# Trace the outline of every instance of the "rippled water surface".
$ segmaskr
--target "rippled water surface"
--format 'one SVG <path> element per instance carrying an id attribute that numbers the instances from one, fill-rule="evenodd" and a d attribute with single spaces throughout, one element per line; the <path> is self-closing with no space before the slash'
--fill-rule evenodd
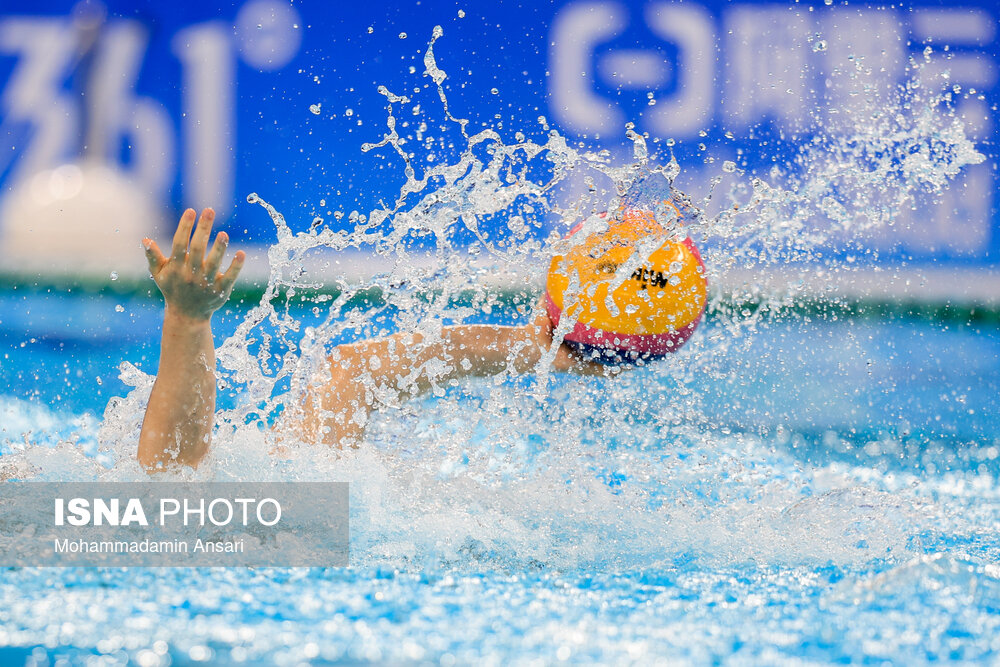
<path id="1" fill-rule="evenodd" d="M 0 658 L 103 655 L 107 660 L 182 664 L 202 660 L 294 663 L 302 660 L 470 663 L 486 657 L 497 663 L 532 661 L 619 662 L 671 659 L 758 663 L 794 658 L 813 663 L 885 658 L 895 662 L 988 661 L 1000 655 L 1000 525 L 998 391 L 1000 387 L 1000 334 L 994 326 L 879 319 L 830 322 L 795 318 L 764 323 L 743 344 L 716 351 L 712 365 L 728 371 L 687 376 L 685 369 L 724 327 L 711 319 L 691 349 L 660 365 L 608 382 L 558 377 L 546 401 L 497 405 L 491 382 L 475 381 L 374 424 L 366 448 L 339 460 L 320 450 L 274 459 L 246 433 L 220 442 L 212 476 L 230 478 L 248 467 L 265 478 L 346 478 L 352 481 L 352 567 L 345 569 L 8 569 L 0 573 Z M 25 319 L 4 327 L 2 378 L 12 387 L 34 372 L 35 396 L 3 396 L 5 475 L 45 479 L 129 477 L 112 455 L 97 452 L 104 391 L 124 393 L 116 377 L 119 355 L 152 369 L 156 353 L 147 328 L 156 325 L 158 306 L 126 297 L 53 297 L 6 292 L 4 299 L 24 304 Z M 74 308 L 71 334 L 45 324 Z M 232 329 L 243 315 L 235 310 L 222 317 L 218 330 Z M 24 450 L 19 434 L 27 425 L 37 446 Z M 88 372 L 83 379 L 64 369 L 66 359 Z M 102 329 L 101 323 L 117 317 L 130 324 Z"/>

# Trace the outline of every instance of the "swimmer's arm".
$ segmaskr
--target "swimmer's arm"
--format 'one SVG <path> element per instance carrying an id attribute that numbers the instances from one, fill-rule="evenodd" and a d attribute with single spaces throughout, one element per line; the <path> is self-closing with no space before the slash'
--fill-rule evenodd
<path id="1" fill-rule="evenodd" d="M 142 425 L 137 454 L 139 463 L 148 470 L 166 467 L 176 463 L 196 467 L 208 450 L 215 406 L 215 361 L 213 337 L 209 320 L 191 319 L 173 311 L 168 304 L 164 315 L 159 366 Z"/>
<path id="2" fill-rule="evenodd" d="M 212 314 L 226 301 L 245 259 L 243 251 L 237 253 L 225 275 L 219 272 L 229 239 L 224 232 L 218 234 L 209 254 L 205 256 L 214 216 L 212 209 L 205 209 L 192 236 L 196 212 L 188 208 L 182 216 L 174 237 L 171 256 L 166 258 L 150 238 L 143 241 L 151 273 L 166 302 L 159 367 L 142 425 L 137 456 L 140 464 L 148 470 L 160 469 L 175 463 L 196 467 L 208 450 L 213 423 L 216 390 L 215 355 L 210 319 Z"/>
<path id="3" fill-rule="evenodd" d="M 520 375 L 535 370 L 552 344 L 551 324 L 543 312 L 534 322 L 523 326 L 467 325 L 444 327 L 438 340 L 428 343 L 421 334 L 398 334 L 382 339 L 338 346 L 330 359 L 330 377 L 319 385 L 310 387 L 303 408 L 304 414 L 286 423 L 304 429 L 297 435 L 309 442 L 318 442 L 336 446 L 356 443 L 362 436 L 371 411 L 380 405 L 393 404 L 428 391 L 436 386 L 443 387 L 453 380 L 471 376 L 495 376 L 507 370 Z M 550 366 L 555 370 L 593 375 L 608 372 L 605 366 L 576 358 L 566 345 L 560 345 Z"/>

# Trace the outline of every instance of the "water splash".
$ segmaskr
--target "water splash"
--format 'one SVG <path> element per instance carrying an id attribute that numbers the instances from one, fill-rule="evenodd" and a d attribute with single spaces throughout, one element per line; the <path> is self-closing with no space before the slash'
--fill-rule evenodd
<path id="1" fill-rule="evenodd" d="M 247 196 L 274 221 L 276 241 L 268 250 L 270 277 L 263 297 L 218 350 L 221 391 L 239 394 L 238 406 L 218 412 L 213 456 L 192 478 L 241 479 L 352 480 L 355 563 L 429 566 L 470 563 L 493 568 L 600 566 L 641 567 L 697 557 L 712 563 L 858 562 L 902 558 L 918 549 L 913 539 L 942 513 L 916 496 L 903 498 L 870 478 L 868 469 L 829 465 L 809 469 L 763 435 L 719 432 L 706 409 L 705 378 L 732 383 L 734 353 L 798 294 L 762 294 L 751 285 L 734 299 L 716 292 L 708 305 L 713 324 L 675 356 L 653 367 L 608 381 L 550 376 L 542 367 L 536 377 L 501 376 L 436 388 L 431 397 L 398 404 L 384 399 L 361 449 L 341 452 L 278 441 L 270 429 L 279 414 L 298 409 L 308 384 L 327 371 L 327 356 L 337 343 L 399 331 L 417 331 L 433 343 L 447 324 L 489 319 L 506 310 L 523 319 L 535 313 L 540 275 L 553 253 L 565 251 L 564 231 L 579 223 L 592 230 L 607 224 L 598 214 L 628 205 L 651 206 L 670 234 L 688 233 L 702 246 L 711 284 L 726 270 L 756 271 L 815 258 L 816 251 L 832 241 L 889 225 L 918 193 L 943 189 L 963 167 L 982 160 L 941 96 L 911 83 L 897 91 L 894 103 L 847 127 L 821 128 L 790 165 L 763 178 L 722 166 L 737 182 L 726 192 L 716 192 L 723 175 L 711 179 L 708 197 L 697 201 L 673 187 L 681 167 L 673 157 L 658 159 L 632 125 L 624 129 L 634 148 L 631 162 L 615 164 L 607 153 L 573 149 L 561 134 L 543 125 L 544 139 L 535 142 L 519 132 L 510 144 L 493 128 L 470 134 L 469 120 L 454 116 L 433 47 L 444 32 L 437 26 L 424 54 L 424 75 L 435 84 L 444 118 L 459 135 L 457 154 L 421 169 L 395 116 L 414 101 L 380 86 L 387 105 L 386 133 L 360 150 L 392 149 L 401 160 L 403 181 L 393 202 L 349 215 L 350 230 L 333 230 L 320 221 L 294 234 L 281 213 L 256 194 Z M 152 378 L 125 364 L 122 379 L 136 390 L 109 405 L 99 438 L 118 463 L 106 478 L 127 479 L 142 476 L 131 451 Z M 306 270 L 354 248 L 386 261 L 387 270 L 361 282 Z M 596 187 L 567 195 L 568 179 L 582 175 L 584 182 L 610 184 L 608 198 Z M 640 263 L 659 243 L 640 247 L 633 262 Z M 661 204 L 667 198 L 679 204 L 683 217 Z M 709 205 L 721 202 L 722 212 L 709 216 Z M 443 369 L 426 368 L 432 383 Z"/>

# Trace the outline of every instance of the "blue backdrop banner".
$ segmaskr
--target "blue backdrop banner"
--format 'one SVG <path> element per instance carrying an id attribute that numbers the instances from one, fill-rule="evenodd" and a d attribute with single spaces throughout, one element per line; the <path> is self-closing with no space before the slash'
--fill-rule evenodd
<path id="1" fill-rule="evenodd" d="M 0 252 L 27 252 L 21 228 L 33 226 L 24 199 L 70 199 L 91 174 L 87 165 L 100 164 L 130 186 L 128 212 L 153 211 L 135 229 L 161 236 L 177 211 L 186 206 L 216 206 L 221 224 L 239 242 L 266 244 L 274 240 L 274 225 L 245 198 L 255 191 L 285 213 L 293 229 L 304 229 L 316 215 L 346 227 L 350 210 L 368 211 L 395 197 L 404 178 L 402 162 L 391 148 L 362 152 L 364 142 L 379 142 L 386 131 L 386 98 L 377 87 L 413 97 L 414 104 L 399 112 L 400 129 L 426 162 L 455 149 L 442 128 L 444 117 L 433 83 L 424 72 L 423 54 L 437 24 L 444 30 L 435 47 L 437 62 L 448 74 L 448 100 L 455 115 L 513 138 L 518 131 L 542 141 L 550 127 L 572 142 L 626 159 L 632 149 L 624 128 L 631 121 L 661 156 L 674 152 L 683 169 L 681 185 L 698 194 L 727 161 L 753 175 L 795 162 L 823 128 L 833 127 L 860 98 L 870 106 L 884 91 L 908 82 L 955 91 L 951 104 L 986 161 L 965 169 L 954 185 L 878 238 L 880 263 L 910 260 L 989 268 L 1000 258 L 1000 225 L 996 203 L 997 5 L 977 0 L 903 3 L 889 7 L 825 0 L 791 3 L 572 0 L 472 3 L 432 0 L 374 5 L 280 0 L 137 2 L 4 1 L 0 19 Z M 133 245 L 132 228 L 120 219 L 115 229 Z M 112 187 L 107 197 L 128 198 Z"/>

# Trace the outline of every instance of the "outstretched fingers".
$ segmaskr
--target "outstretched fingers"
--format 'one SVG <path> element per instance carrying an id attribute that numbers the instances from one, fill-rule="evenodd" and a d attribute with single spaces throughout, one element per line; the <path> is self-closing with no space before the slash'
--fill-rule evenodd
<path id="1" fill-rule="evenodd" d="M 192 209 L 186 209 L 182 215 L 173 239 L 171 259 L 176 260 L 180 265 L 184 262 L 192 229 L 196 216 L 196 212 Z"/>
<path id="2" fill-rule="evenodd" d="M 210 236 L 215 214 L 214 210 L 210 208 L 205 208 L 202 213 L 192 237 L 188 257 L 190 270 L 194 273 L 198 272 L 202 270 L 202 263 Z"/>
<path id="3" fill-rule="evenodd" d="M 226 272 L 217 278 L 217 283 L 220 289 L 223 293 L 228 295 L 231 291 L 234 284 L 245 262 L 246 256 L 245 251 L 237 251 L 229 267 Z"/>
<path id="4" fill-rule="evenodd" d="M 211 250 L 204 262 L 204 275 L 209 281 L 214 280 L 219 272 L 229 240 L 228 235 L 224 232 L 219 232 L 216 237 Z"/>
<path id="5" fill-rule="evenodd" d="M 150 273 L 155 277 L 168 261 L 157 245 L 152 239 L 147 238 L 142 240 L 142 243 L 149 266 Z"/>

